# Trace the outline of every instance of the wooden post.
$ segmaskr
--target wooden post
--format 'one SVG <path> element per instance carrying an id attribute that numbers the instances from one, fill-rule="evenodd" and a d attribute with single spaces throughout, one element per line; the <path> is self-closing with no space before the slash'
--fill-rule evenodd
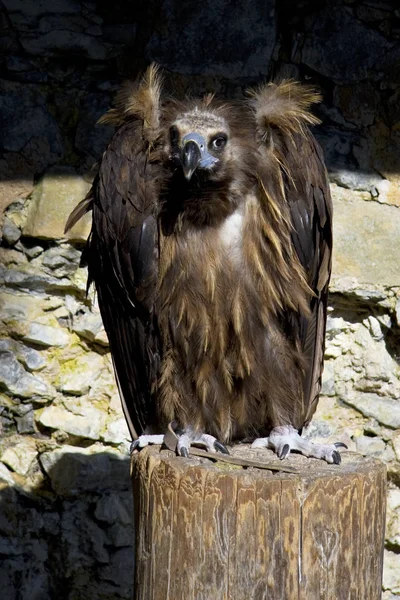
<path id="1" fill-rule="evenodd" d="M 380 600 L 381 592 L 386 495 L 386 468 L 380 461 L 343 451 L 341 466 L 329 465 L 323 462 L 293 454 L 284 464 L 298 469 L 298 475 L 232 466 L 196 457 L 184 459 L 158 447 L 150 447 L 133 456 L 132 465 L 136 536 L 135 600 Z M 279 462 L 269 450 L 252 450 L 246 445 L 237 445 L 231 452 L 238 457 Z"/>

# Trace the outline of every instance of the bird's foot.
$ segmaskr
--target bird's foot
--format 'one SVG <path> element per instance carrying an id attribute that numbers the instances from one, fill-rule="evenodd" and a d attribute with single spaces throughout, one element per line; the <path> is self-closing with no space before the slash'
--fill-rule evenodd
<path id="1" fill-rule="evenodd" d="M 131 454 L 149 445 L 160 445 L 165 444 L 170 450 L 176 450 L 177 454 L 184 457 L 189 456 L 191 446 L 200 446 L 204 447 L 210 452 L 220 452 L 225 454 L 229 454 L 227 448 L 213 436 L 208 434 L 195 432 L 189 428 L 182 430 L 174 427 L 175 423 L 171 423 L 168 427 L 167 435 L 142 435 L 136 440 L 132 442 L 130 449 Z"/>
<path id="2" fill-rule="evenodd" d="M 157 435 L 142 435 L 131 443 L 130 450 L 130 454 L 143 448 L 149 445 L 162 445 L 164 441 L 164 434 Z"/>
<path id="3" fill-rule="evenodd" d="M 205 433 L 201 434 L 195 432 L 187 428 L 184 432 L 177 434 L 178 439 L 176 448 L 178 455 L 185 457 L 189 456 L 191 446 L 201 446 L 206 448 L 210 452 L 220 452 L 226 454 L 230 454 L 227 448 L 213 436 Z"/>
<path id="4" fill-rule="evenodd" d="M 337 448 L 348 448 L 344 443 L 339 442 L 332 444 L 317 444 L 305 439 L 301 437 L 296 429 L 291 426 L 280 426 L 274 428 L 268 437 L 264 438 L 258 438 L 252 443 L 252 448 L 256 448 L 267 447 L 273 449 L 280 459 L 286 458 L 292 450 L 297 451 L 303 455 L 308 457 L 312 457 L 324 460 L 327 462 L 339 465 L 341 462 L 341 456 Z"/>

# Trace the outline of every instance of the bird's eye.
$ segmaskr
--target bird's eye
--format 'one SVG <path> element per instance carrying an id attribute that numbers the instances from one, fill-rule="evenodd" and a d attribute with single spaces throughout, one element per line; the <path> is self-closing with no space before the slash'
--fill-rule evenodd
<path id="1" fill-rule="evenodd" d="M 172 146 L 174 146 L 178 145 L 179 141 L 179 132 L 177 127 L 176 126 L 172 126 L 170 129 L 170 141 Z"/>
<path id="2" fill-rule="evenodd" d="M 218 150 L 219 151 L 223 149 L 226 145 L 227 141 L 227 136 L 224 134 L 219 134 L 211 141 L 211 145 L 214 150 Z"/>

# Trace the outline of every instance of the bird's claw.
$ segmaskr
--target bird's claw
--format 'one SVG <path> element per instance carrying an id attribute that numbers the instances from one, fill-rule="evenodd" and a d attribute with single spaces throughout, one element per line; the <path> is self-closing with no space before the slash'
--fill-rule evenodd
<path id="1" fill-rule="evenodd" d="M 278 454 L 278 456 L 281 460 L 285 459 L 290 452 L 290 448 L 289 444 L 285 444 Z"/>
<path id="2" fill-rule="evenodd" d="M 165 439 L 165 443 L 169 449 L 176 451 L 178 455 L 185 457 L 189 456 L 191 446 L 204 446 L 208 451 L 213 453 L 218 452 L 225 454 L 230 454 L 227 448 L 213 436 L 205 433 L 197 433 L 189 428 L 184 431 L 178 428 L 176 424 L 173 422 L 168 425 L 168 430 Z"/>
<path id="3" fill-rule="evenodd" d="M 225 445 L 220 442 L 217 440 L 215 440 L 214 445 L 215 452 L 216 451 L 225 454 L 229 455 L 229 452 Z"/>
<path id="4" fill-rule="evenodd" d="M 178 451 L 179 455 L 186 458 L 189 456 L 189 452 L 187 447 L 186 446 L 182 446 Z"/>
<path id="5" fill-rule="evenodd" d="M 301 437 L 295 428 L 289 426 L 281 426 L 273 429 L 268 438 L 259 438 L 254 441 L 252 445 L 253 448 L 267 447 L 273 449 L 281 460 L 285 459 L 292 450 L 299 452 L 305 456 L 322 459 L 329 463 L 339 465 L 341 464 L 341 455 L 337 449 L 342 448 L 347 449 L 346 443 L 338 442 L 331 444 L 317 444 Z"/>
<path id="6" fill-rule="evenodd" d="M 345 443 L 341 442 L 335 442 L 334 445 L 337 448 L 341 448 L 339 447 L 346 449 L 348 449 L 348 447 Z"/>

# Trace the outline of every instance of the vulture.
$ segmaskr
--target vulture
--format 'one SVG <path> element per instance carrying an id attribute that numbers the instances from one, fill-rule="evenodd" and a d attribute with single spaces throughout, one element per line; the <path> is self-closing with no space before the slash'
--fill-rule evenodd
<path id="1" fill-rule="evenodd" d="M 249 92 L 247 100 L 231 104 L 208 94 L 204 98 L 181 101 L 163 96 L 159 68 L 152 64 L 138 83 L 127 83 L 117 96 L 115 106 L 101 119 L 118 127 L 103 155 L 92 188 L 68 218 L 67 231 L 87 212 L 92 210 L 92 228 L 83 256 L 88 267 L 89 283 L 94 283 L 109 344 L 122 404 L 135 449 L 151 443 L 161 443 L 169 424 L 174 423 L 178 455 L 189 456 L 191 444 L 204 446 L 209 451 L 228 452 L 225 444 L 235 440 L 253 441 L 253 447 L 269 447 L 284 459 L 292 450 L 339 465 L 341 458 L 338 448 L 345 444 L 315 444 L 300 435 L 316 410 L 321 384 L 332 246 L 332 205 L 323 155 L 309 128 L 319 121 L 309 110 L 320 98 L 314 89 L 292 80 L 269 83 Z"/>

